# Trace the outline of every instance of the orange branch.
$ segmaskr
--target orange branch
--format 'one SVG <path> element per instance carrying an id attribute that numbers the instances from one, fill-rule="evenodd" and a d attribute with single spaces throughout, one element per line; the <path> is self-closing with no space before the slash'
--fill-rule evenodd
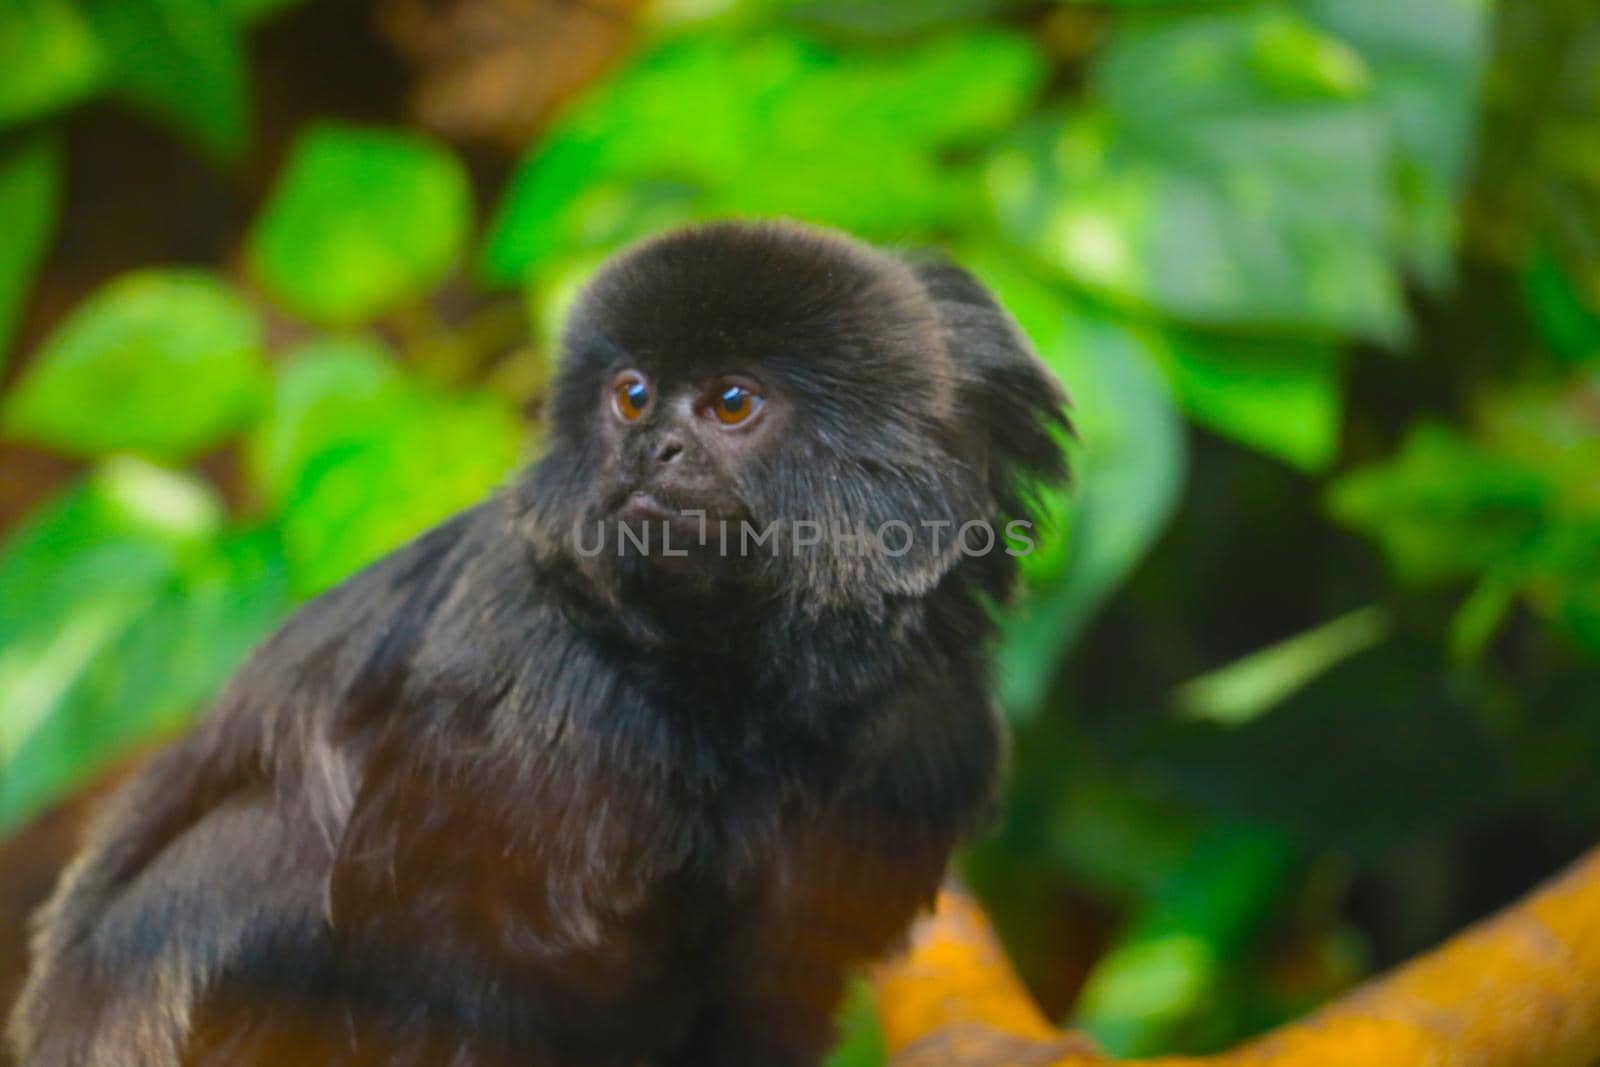
<path id="1" fill-rule="evenodd" d="M 1592 1067 L 1600 1061 L 1600 852 L 1599 848 L 1536 893 L 1409 964 L 1346 995 L 1305 1020 L 1284 1027 L 1235 1050 L 1214 1056 L 1146 1061 L 1152 1067 Z M 1014 973 L 981 909 L 965 894 L 947 890 L 933 915 L 919 923 L 908 955 L 882 968 L 877 979 L 886 1036 L 897 1067 L 1078 1067 L 1105 1062 L 1079 1039 L 1053 1028 L 1037 1010 Z"/>

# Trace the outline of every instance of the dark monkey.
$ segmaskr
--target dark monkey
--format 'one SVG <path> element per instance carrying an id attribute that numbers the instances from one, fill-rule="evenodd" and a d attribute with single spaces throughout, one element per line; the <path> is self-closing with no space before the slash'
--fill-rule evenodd
<path id="1" fill-rule="evenodd" d="M 820 1059 L 846 971 L 893 946 L 991 800 L 1002 744 L 987 694 L 985 654 L 992 609 L 1015 579 L 1003 524 L 1026 514 L 1026 484 L 1062 478 L 1062 395 L 1008 318 L 970 275 L 948 265 L 907 262 L 833 234 L 784 224 L 718 224 L 656 238 L 610 262 L 586 290 L 567 325 L 547 453 L 511 486 L 311 603 L 256 652 L 207 719 L 121 793 L 42 915 L 32 974 L 10 1028 L 25 1067 L 416 1065 L 420 1067 L 802 1067 Z M 625 521 L 656 535 L 646 550 L 620 534 Z"/>

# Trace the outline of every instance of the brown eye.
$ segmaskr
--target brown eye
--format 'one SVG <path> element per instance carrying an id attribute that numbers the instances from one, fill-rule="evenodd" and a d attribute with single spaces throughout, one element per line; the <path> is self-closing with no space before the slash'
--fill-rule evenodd
<path id="1" fill-rule="evenodd" d="M 736 426 L 746 422 L 758 412 L 763 402 L 761 396 L 747 387 L 729 384 L 715 392 L 711 405 L 711 410 L 719 421 L 726 426 Z"/>
<path id="2" fill-rule="evenodd" d="M 636 373 L 629 373 L 619 377 L 613 384 L 613 398 L 615 411 L 624 421 L 633 422 L 640 418 L 649 404 L 651 397 L 650 388 L 643 376 Z"/>

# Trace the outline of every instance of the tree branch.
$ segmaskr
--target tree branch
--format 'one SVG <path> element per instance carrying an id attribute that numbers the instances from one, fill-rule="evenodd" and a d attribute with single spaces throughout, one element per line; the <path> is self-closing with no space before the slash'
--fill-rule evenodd
<path id="1" fill-rule="evenodd" d="M 1207 1057 L 1146 1060 L 1147 1067 L 1527 1067 L 1591 1067 L 1600 1062 L 1600 848 L 1535 893 L 1416 960 L 1349 993 L 1307 1019 L 1283 1027 L 1230 1052 Z M 980 907 L 962 891 L 949 889 L 941 896 L 935 913 L 918 924 L 909 953 L 879 970 L 877 981 L 886 1035 L 896 1067 L 1083 1067 L 1108 1062 L 1075 1036 L 1056 1030 L 1037 1010 L 1012 969 Z"/>

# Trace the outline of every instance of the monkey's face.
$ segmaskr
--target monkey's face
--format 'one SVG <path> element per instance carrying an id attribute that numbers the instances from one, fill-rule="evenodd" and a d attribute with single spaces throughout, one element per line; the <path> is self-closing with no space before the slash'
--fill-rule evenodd
<path id="1" fill-rule="evenodd" d="M 582 295 L 569 321 L 552 412 L 550 453 L 534 468 L 527 493 L 537 548 L 609 588 L 650 581 L 792 601 L 814 611 L 927 592 L 969 552 L 958 531 L 999 519 L 994 480 L 993 385 L 981 358 L 965 356 L 934 293 L 908 264 L 836 235 L 790 226 L 721 225 L 680 232 L 642 245 L 607 264 Z M 1003 363 L 1025 377 L 1014 418 L 1036 425 L 1060 410 L 1060 393 L 1012 334 Z M 987 551 L 1005 551 L 999 529 Z"/>
<path id="2" fill-rule="evenodd" d="M 638 534 L 623 545 L 647 556 L 652 548 L 707 549 L 724 531 L 749 522 L 754 514 L 741 486 L 750 480 L 749 471 L 775 450 L 781 450 L 791 410 L 787 389 L 751 361 L 733 362 L 723 369 L 679 374 L 665 361 L 618 352 L 596 361 L 608 375 L 591 429 L 604 452 L 597 522 L 610 519 Z M 685 558 L 662 553 L 661 559 Z"/>

